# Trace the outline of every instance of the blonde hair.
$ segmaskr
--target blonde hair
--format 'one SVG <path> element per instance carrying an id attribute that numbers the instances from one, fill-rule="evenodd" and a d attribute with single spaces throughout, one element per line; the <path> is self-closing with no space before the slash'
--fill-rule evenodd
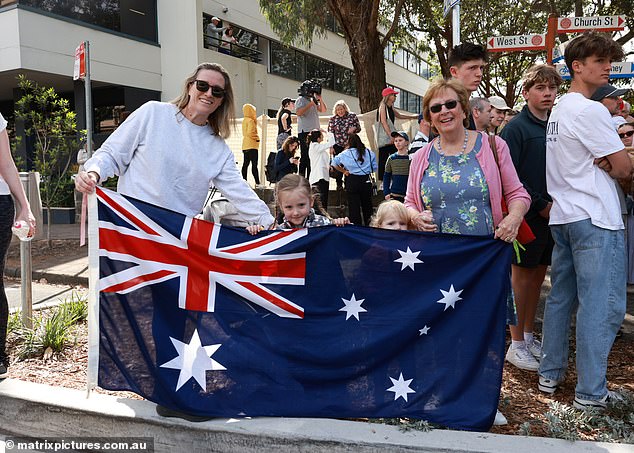
<path id="1" fill-rule="evenodd" d="M 342 107 L 344 108 L 346 114 L 351 112 L 350 111 L 349 107 L 347 104 L 344 100 L 338 100 L 334 105 L 332 110 L 332 114 L 334 117 L 337 113 L 336 114 L 337 107 L 341 106 Z"/>
<path id="2" fill-rule="evenodd" d="M 222 103 L 214 112 L 209 115 L 208 120 L 209 125 L 215 134 L 225 139 L 230 138 L 231 130 L 235 128 L 235 119 L 234 96 L 230 79 L 229 74 L 220 64 L 214 63 L 200 63 L 197 67 L 185 80 L 182 91 L 179 97 L 171 101 L 172 104 L 176 105 L 180 113 L 186 107 L 190 100 L 189 89 L 196 79 L 201 70 L 210 70 L 218 72 L 223 76 L 225 83 L 224 89 L 225 95 Z"/>
<path id="3" fill-rule="evenodd" d="M 370 222 L 370 226 L 380 228 L 380 226 L 384 221 L 387 215 L 394 212 L 401 220 L 405 220 L 409 229 L 411 229 L 410 216 L 407 209 L 404 204 L 396 200 L 388 200 L 381 203 L 378 207 L 376 213 L 372 218 Z"/>
<path id="4" fill-rule="evenodd" d="M 437 79 L 430 85 L 425 94 L 423 101 L 423 116 L 426 121 L 431 124 L 431 115 L 429 102 L 441 92 L 451 88 L 457 95 L 459 104 L 461 105 L 462 109 L 465 114 L 465 118 L 463 122 L 464 127 L 469 127 L 469 118 L 470 114 L 469 101 L 469 92 L 460 81 L 453 79 L 446 80 L 442 79 Z M 435 129 L 432 124 L 432 131 L 437 132 Z"/>

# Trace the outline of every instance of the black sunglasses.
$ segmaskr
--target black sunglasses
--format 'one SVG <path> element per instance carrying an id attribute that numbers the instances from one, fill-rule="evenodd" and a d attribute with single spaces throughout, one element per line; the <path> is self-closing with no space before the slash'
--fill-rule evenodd
<path id="1" fill-rule="evenodd" d="M 211 86 L 208 82 L 201 80 L 195 80 L 196 88 L 199 91 L 205 93 L 211 88 L 211 93 L 213 97 L 217 98 L 221 98 L 225 97 L 226 93 L 226 89 L 216 86 Z"/>
<path id="2" fill-rule="evenodd" d="M 442 109 L 443 105 L 444 106 L 449 110 L 455 109 L 459 101 L 455 100 L 451 100 L 447 101 L 443 104 L 435 104 L 430 106 L 429 108 L 430 112 L 435 113 L 439 113 Z"/>
<path id="3" fill-rule="evenodd" d="M 632 137 L 630 136 L 634 135 L 634 130 L 630 130 L 632 131 L 623 132 L 625 133 L 620 133 L 618 134 L 621 139 L 625 138 L 626 137 Z"/>

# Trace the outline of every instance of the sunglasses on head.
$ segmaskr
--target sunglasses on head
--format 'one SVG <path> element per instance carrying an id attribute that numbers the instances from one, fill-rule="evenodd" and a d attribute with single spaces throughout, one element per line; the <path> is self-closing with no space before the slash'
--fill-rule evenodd
<path id="1" fill-rule="evenodd" d="M 620 133 L 618 134 L 621 139 L 625 138 L 626 137 L 632 137 L 633 134 L 634 136 L 634 130 L 631 130 L 626 132 Z"/>
<path id="2" fill-rule="evenodd" d="M 217 98 L 221 98 L 225 97 L 226 93 L 226 89 L 216 86 L 211 86 L 208 82 L 201 80 L 195 80 L 196 89 L 201 92 L 206 93 L 211 87 L 211 92 L 212 96 Z"/>
<path id="3" fill-rule="evenodd" d="M 443 105 L 444 106 L 449 110 L 455 109 L 459 101 L 455 100 L 451 100 L 447 101 L 443 104 L 435 104 L 430 106 L 429 108 L 430 112 L 435 113 L 439 113 L 442 109 Z"/>

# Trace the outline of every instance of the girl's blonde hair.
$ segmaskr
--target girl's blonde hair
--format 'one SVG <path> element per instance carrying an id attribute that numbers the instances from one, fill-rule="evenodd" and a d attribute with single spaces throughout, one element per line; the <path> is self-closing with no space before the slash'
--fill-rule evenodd
<path id="1" fill-rule="evenodd" d="M 224 89 L 225 93 L 224 99 L 221 105 L 212 113 L 208 116 L 208 124 L 215 134 L 226 140 L 230 135 L 232 130 L 235 126 L 235 119 L 234 96 L 229 74 L 220 64 L 214 63 L 200 63 L 197 67 L 185 80 L 182 91 L 179 97 L 171 101 L 181 112 L 187 105 L 189 101 L 189 90 L 192 84 L 196 81 L 198 74 L 201 70 L 212 70 L 218 72 L 223 76 L 225 83 Z"/>
<path id="2" fill-rule="evenodd" d="M 386 216 L 391 213 L 395 213 L 401 220 L 405 220 L 409 230 L 411 226 L 410 216 L 408 211 L 404 204 L 398 201 L 394 200 L 388 200 L 382 202 L 378 207 L 376 213 L 371 219 L 370 226 L 379 228 L 385 219 Z"/>

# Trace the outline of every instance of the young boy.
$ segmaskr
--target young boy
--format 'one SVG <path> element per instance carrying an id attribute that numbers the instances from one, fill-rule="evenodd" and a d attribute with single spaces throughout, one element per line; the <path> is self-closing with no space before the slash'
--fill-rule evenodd
<path id="1" fill-rule="evenodd" d="M 626 302 L 626 276 L 624 230 L 614 178 L 630 178 L 632 166 L 624 147 L 614 129 L 610 115 L 603 105 L 589 99 L 596 89 L 608 82 L 612 61 L 620 60 L 625 56 L 619 45 L 608 36 L 590 31 L 572 40 L 565 50 L 565 60 L 572 79 L 570 88 L 553 110 L 547 124 L 546 174 L 548 190 L 553 199 L 549 222 L 555 243 L 551 271 L 552 288 L 546 303 L 543 330 L 543 352 L 539 372 L 539 390 L 552 394 L 564 378 L 568 362 L 570 316 L 576 312 L 576 354 L 577 382 L 573 404 L 577 409 L 605 408 L 608 402 L 621 399 L 619 394 L 607 390 L 606 379 L 607 359 L 617 332 L 624 317 Z"/>
<path id="2" fill-rule="evenodd" d="M 542 284 L 548 267 L 551 263 L 551 257 L 554 244 L 548 223 L 552 199 L 546 189 L 546 128 L 549 115 L 554 103 L 562 78 L 553 66 L 543 64 L 530 67 L 524 75 L 522 94 L 527 103 L 517 117 L 502 130 L 500 135 L 507 143 L 520 180 L 531 196 L 531 206 L 525 217 L 537 239 L 525 246 L 526 250 L 521 254 L 521 263 L 515 259 L 512 269 L 512 281 L 517 311 L 517 324 L 510 327 L 512 342 L 506 355 L 506 360 L 517 367 L 528 371 L 538 371 L 541 354 L 541 344 L 533 335 L 534 321 Z"/>
<path id="3" fill-rule="evenodd" d="M 383 191 L 386 200 L 395 200 L 403 202 L 406 194 L 410 163 L 409 148 L 409 135 L 404 131 L 398 131 L 391 134 L 394 139 L 394 145 L 398 151 L 390 155 L 387 160 L 383 180 Z"/>

